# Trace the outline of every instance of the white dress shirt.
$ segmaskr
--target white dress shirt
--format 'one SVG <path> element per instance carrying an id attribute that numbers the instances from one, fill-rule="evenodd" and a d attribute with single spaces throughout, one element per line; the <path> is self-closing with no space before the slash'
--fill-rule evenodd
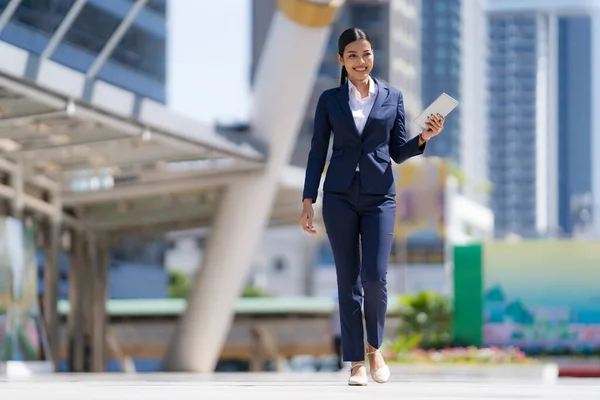
<path id="1" fill-rule="evenodd" d="M 369 77 L 369 90 L 368 95 L 364 98 L 362 98 L 360 92 L 352 82 L 348 79 L 349 95 L 349 104 L 356 128 L 357 128 L 359 134 L 362 134 L 367 120 L 372 109 L 377 95 L 378 90 L 377 86 L 371 77 Z M 356 170 L 357 172 L 359 169 L 358 164 Z"/>

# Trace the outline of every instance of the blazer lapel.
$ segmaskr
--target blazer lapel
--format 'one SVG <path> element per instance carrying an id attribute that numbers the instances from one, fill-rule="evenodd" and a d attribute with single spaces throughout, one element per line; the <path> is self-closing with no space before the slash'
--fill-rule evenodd
<path id="1" fill-rule="evenodd" d="M 365 124 L 363 131 L 363 137 L 367 133 L 367 129 L 372 119 L 384 103 L 388 96 L 389 92 L 387 86 L 378 80 L 373 78 L 374 82 L 377 84 L 378 90 L 376 98 L 374 104 Z"/>
<path id="2" fill-rule="evenodd" d="M 348 85 L 346 82 L 344 85 L 340 86 L 337 92 L 337 98 L 344 118 L 350 129 L 359 137 L 359 134 L 355 124 L 354 119 L 351 112 L 349 104 L 349 92 Z"/>

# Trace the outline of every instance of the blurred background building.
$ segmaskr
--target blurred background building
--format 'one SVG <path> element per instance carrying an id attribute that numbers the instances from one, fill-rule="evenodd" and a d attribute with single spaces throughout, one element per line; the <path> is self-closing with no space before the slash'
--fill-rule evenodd
<path id="1" fill-rule="evenodd" d="M 597 89 L 600 49 L 598 17 L 600 2 L 561 0 L 536 1 L 519 1 L 489 0 L 489 89 L 490 175 L 493 187 L 492 205 L 495 215 L 497 234 L 501 237 L 511 233 L 527 236 L 547 235 L 560 236 L 599 237 L 598 216 L 600 177 L 597 160 L 599 155 L 597 109 L 600 104 L 600 94 Z"/>
<path id="2" fill-rule="evenodd" d="M 429 143 L 427 155 L 444 158 L 459 175 L 461 194 L 482 205 L 490 205 L 494 214 L 496 235 L 549 236 L 592 238 L 600 236 L 600 166 L 600 141 L 595 133 L 600 125 L 595 110 L 600 103 L 597 73 L 599 69 L 598 4 L 580 0 L 517 1 L 491 0 L 349 0 L 343 7 L 332 30 L 291 163 L 302 167 L 306 162 L 312 131 L 312 121 L 317 97 L 323 90 L 338 85 L 340 68 L 336 59 L 338 34 L 351 25 L 365 29 L 371 36 L 376 56 L 374 74 L 403 91 L 409 121 L 443 91 L 458 99 L 462 105 L 449 116 L 444 134 Z M 0 9 L 6 11 L 0 25 L 0 39 L 35 54 L 41 59 L 47 58 L 158 102 L 166 103 L 168 55 L 167 51 L 169 14 L 167 0 L 149 0 L 139 9 L 133 0 L 76 0 L 20 1 L 0 0 Z M 253 0 L 250 7 L 249 78 L 252 83 L 276 6 L 276 0 Z M 36 62 L 28 66 L 28 75 L 37 75 Z M 416 126 L 408 122 L 412 136 L 417 132 Z M 103 49 L 110 46 L 115 44 L 111 52 L 103 55 Z M 126 28 L 121 38 L 118 27 Z"/>
<path id="3" fill-rule="evenodd" d="M 487 31 L 484 0 L 421 0 L 421 81 L 423 106 L 428 105 L 444 92 L 460 101 L 460 106 L 449 115 L 444 133 L 428 144 L 427 155 L 443 157 L 451 162 L 462 177 L 464 183 L 462 193 L 471 199 L 483 205 L 489 204 L 489 193 L 488 172 L 486 167 L 488 156 L 487 140 L 488 136 L 487 121 L 487 90 L 487 50 L 485 38 Z"/>
<path id="4" fill-rule="evenodd" d="M 309 153 L 316 100 L 323 90 L 339 85 L 340 69 L 336 56 L 338 35 L 346 28 L 359 27 L 370 33 L 375 53 L 374 75 L 403 91 L 409 137 L 420 131 L 411 120 L 444 91 L 461 102 L 448 118 L 443 133 L 428 144 L 426 156 L 396 168 L 399 208 L 395 241 L 390 261 L 389 290 L 391 295 L 429 290 L 452 295 L 454 246 L 497 238 L 555 238 L 596 240 L 600 239 L 600 0 L 347 0 L 333 25 L 290 163 L 303 169 Z M 223 16 L 208 29 L 198 19 L 211 2 L 175 0 L 0 0 L 0 40 L 35 55 L 27 60 L 27 79 L 35 81 L 40 61 L 48 59 L 136 94 L 136 108 L 143 97 L 171 107 L 185 103 L 190 118 L 196 118 L 207 105 L 221 104 L 226 116 L 239 96 L 251 98 L 252 85 L 276 9 L 277 0 L 240 0 L 238 8 L 218 2 Z M 200 269 L 211 228 L 194 228 L 150 236 L 125 238 L 111 248 L 108 294 L 111 299 L 160 299 L 185 297 L 192 277 Z M 317 238 L 308 237 L 294 224 L 267 228 L 254 254 L 243 294 L 277 296 L 290 301 L 307 296 L 314 300 L 311 310 L 328 305 L 336 286 L 333 258 L 322 227 Z M 59 254 L 60 299 L 67 300 L 69 284 L 69 256 Z M 243 84 L 212 76 L 230 64 L 243 71 Z M 212 32 L 219 23 L 224 26 L 232 15 L 248 23 L 233 33 L 227 28 Z M 237 109 L 239 137 L 252 134 L 245 111 Z M 38 251 L 40 295 L 44 286 L 45 255 Z M 495 270 L 501 276 L 503 270 L 498 246 Z M 171 89 L 189 86 L 187 97 Z M 245 53 L 233 62 L 227 57 L 232 53 Z M 165 309 L 175 310 L 178 302 L 166 303 Z M 221 38 L 239 47 L 220 46 Z M 208 81 L 217 81 L 217 85 L 203 91 Z M 217 125 L 217 117 L 209 114 L 210 123 Z M 87 176 L 80 181 L 92 185 Z M 516 283 L 519 271 L 513 270 Z"/>
<path id="5" fill-rule="evenodd" d="M 4 19 L 0 19 L 0 40 L 26 50 L 37 57 L 30 62 L 27 69 L 28 78 L 35 80 L 41 60 L 48 59 L 116 86 L 131 92 L 142 98 L 148 98 L 161 103 L 166 103 L 166 73 L 167 57 L 166 50 L 167 0 L 148 0 L 142 8 L 135 6 L 134 0 L 87 0 L 49 0 L 45 1 L 23 0 L 19 2 L 0 0 L 0 8 L 4 13 Z M 140 297 L 153 298 L 166 296 L 168 280 L 162 267 L 162 260 L 154 254 L 161 245 L 154 242 L 137 245 L 131 240 L 115 250 L 110 275 L 109 296 L 116 298 L 131 298 Z M 59 258 L 60 282 L 59 298 L 67 298 L 69 261 L 67 254 L 61 253 Z M 44 283 L 43 279 L 44 255 L 39 251 L 38 256 L 40 285 L 39 292 L 43 294 Z M 143 274 L 150 280 L 123 279 L 133 275 Z M 111 53 L 104 53 L 109 48 Z"/>
<path id="6" fill-rule="evenodd" d="M 600 103 L 594 71 L 598 70 L 597 37 L 594 28 L 598 6 L 586 1 L 414 0 L 349 0 L 343 7 L 332 30 L 291 163 L 301 167 L 305 164 L 312 134 L 312 121 L 317 97 L 323 90 L 338 85 L 340 68 L 336 58 L 338 34 L 351 25 L 365 29 L 371 36 L 376 56 L 374 74 L 403 91 L 411 135 L 419 131 L 410 120 L 443 91 L 458 99 L 461 105 L 449 117 L 443 134 L 428 145 L 427 156 L 437 156 L 449 162 L 449 172 L 459 178 L 458 192 L 452 193 L 493 209 L 496 235 L 598 237 L 597 195 L 600 185 L 600 174 L 596 164 L 599 140 L 594 139 L 598 124 L 593 108 Z M 6 9 L 9 4 L 18 4 L 0 28 L 0 39 L 30 51 L 41 59 L 48 58 L 84 73 L 90 70 L 100 79 L 165 104 L 167 85 L 169 5 L 166 0 L 150 0 L 137 9 L 133 0 L 50 0 L 45 2 L 0 0 L 0 8 Z M 276 0 L 255 0 L 250 3 L 249 78 L 251 86 L 276 6 Z M 116 261 L 147 264 L 148 254 L 161 253 L 149 264 L 162 265 L 168 253 L 180 248 L 176 245 L 169 250 L 164 239 L 157 238 L 151 242 L 133 245 L 131 240 L 114 251 Z M 281 231 L 291 244 L 299 232 Z M 103 50 L 112 40 L 115 49 L 104 57 Z M 204 242 L 199 236 L 195 241 L 198 252 Z M 33 63 L 28 70 L 31 75 L 37 74 Z M 118 28 L 128 26 L 121 38 Z"/>
<path id="7" fill-rule="evenodd" d="M 1 29 L 0 39 L 24 49 L 43 58 L 47 58 L 86 74 L 94 64 L 101 68 L 92 71 L 100 79 L 140 95 L 162 103 L 166 103 L 166 0 L 149 0 L 143 9 L 132 8 L 133 0 L 91 0 L 87 1 L 75 0 L 22 0 L 18 5 L 13 15 Z M 101 55 L 101 51 L 115 33 L 123 21 L 131 24 L 105 61 Z M 0 0 L 0 10 L 5 9 L 11 0 Z M 36 74 L 35 65 L 30 68 L 30 74 Z M 61 23 L 65 23 L 66 31 L 59 29 Z"/>

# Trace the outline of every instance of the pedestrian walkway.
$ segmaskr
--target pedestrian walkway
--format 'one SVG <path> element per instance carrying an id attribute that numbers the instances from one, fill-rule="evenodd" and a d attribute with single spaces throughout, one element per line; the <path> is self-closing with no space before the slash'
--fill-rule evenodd
<path id="1" fill-rule="evenodd" d="M 211 375 L 167 374 L 147 374 L 131 375 L 113 374 L 91 375 L 71 375 L 65 374 L 33 377 L 26 380 L 3 380 L 0 376 L 0 399 L 15 399 L 21 396 L 31 399 L 58 400 L 142 399 L 147 400 L 234 398 L 269 400 L 321 399 L 336 400 L 364 399 L 368 396 L 375 396 L 379 399 L 409 399 L 413 400 L 438 399 L 458 400 L 501 399 L 557 399 L 598 400 L 600 391 L 600 380 L 586 380 L 562 379 L 554 384 L 543 384 L 538 382 L 461 378 L 450 377 L 437 380 L 423 377 L 393 377 L 392 381 L 382 385 L 371 383 L 366 387 L 350 387 L 345 385 L 346 373 L 261 373 L 257 374 L 243 373 L 226 373 Z"/>

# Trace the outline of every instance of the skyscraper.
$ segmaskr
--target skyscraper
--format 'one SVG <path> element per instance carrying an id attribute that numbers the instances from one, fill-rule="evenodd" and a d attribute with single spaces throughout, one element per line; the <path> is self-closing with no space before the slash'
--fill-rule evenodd
<path id="1" fill-rule="evenodd" d="M 421 109 L 419 63 L 420 65 L 420 26 L 419 17 L 421 0 L 347 0 L 340 13 L 331 33 L 318 78 L 314 86 L 313 93 L 291 162 L 299 166 L 305 166 L 310 145 L 314 112 L 317 100 L 322 91 L 339 85 L 340 73 L 341 69 L 336 58 L 338 37 L 346 28 L 355 27 L 363 29 L 369 34 L 372 41 L 375 58 L 374 75 L 403 91 L 405 102 L 407 126 L 411 136 L 418 133 L 410 122 Z M 276 0 L 254 0 L 252 9 L 253 15 L 252 65 L 251 78 L 252 79 L 265 42 L 272 17 L 276 8 Z"/>
<path id="2" fill-rule="evenodd" d="M 499 236 L 513 231 L 520 234 L 556 234 L 595 237 L 600 237 L 600 19 L 600 2 L 583 0 L 532 0 L 527 2 L 510 0 L 490 0 L 488 11 L 490 33 L 489 82 L 490 170 L 493 187 L 493 206 Z"/>
<path id="3" fill-rule="evenodd" d="M 428 144 L 427 154 L 447 158 L 460 168 L 465 180 L 463 191 L 465 195 L 484 204 L 488 203 L 486 185 L 488 178 L 487 173 L 486 82 L 486 58 L 487 50 L 485 14 L 485 0 L 422 0 L 421 9 L 421 90 L 423 106 L 428 105 L 444 92 L 458 99 L 461 104 L 447 117 L 443 133 Z"/>
<path id="4" fill-rule="evenodd" d="M 149 0 L 137 13 L 139 3 L 135 0 L 44 0 L 24 0 L 18 1 L 0 0 L 0 13 L 8 11 L 10 15 L 4 26 L 0 26 L 0 39 L 26 50 L 40 57 L 47 57 L 51 60 L 84 73 L 88 72 L 98 66 L 96 78 L 143 96 L 162 103 L 166 101 L 165 79 L 166 69 L 165 41 L 166 35 L 166 0 Z M 128 15 L 133 17 L 132 23 L 104 62 L 99 56 Z M 62 36 L 61 26 L 67 28 Z M 53 38 L 59 39 L 54 43 Z"/>
<path id="5" fill-rule="evenodd" d="M 462 23 L 461 0 L 422 0 L 421 11 L 422 28 L 421 35 L 421 58 L 422 62 L 421 69 L 421 89 L 423 104 L 427 105 L 434 101 L 443 91 L 460 100 L 461 96 L 461 67 L 462 63 L 461 54 Z M 456 163 L 460 163 L 460 115 L 462 108 L 461 106 L 447 117 L 443 134 L 428 143 L 427 154 L 449 158 Z"/>

